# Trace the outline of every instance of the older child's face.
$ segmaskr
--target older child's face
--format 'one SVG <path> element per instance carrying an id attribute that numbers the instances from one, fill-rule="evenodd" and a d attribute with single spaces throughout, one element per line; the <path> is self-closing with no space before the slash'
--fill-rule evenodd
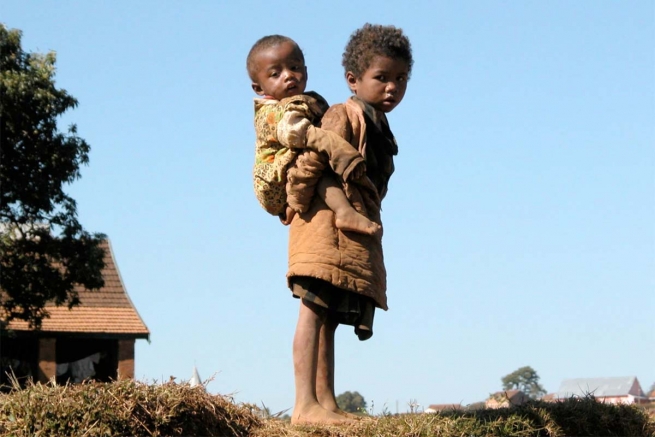
<path id="1" fill-rule="evenodd" d="M 304 62 L 302 53 L 297 45 L 290 42 L 284 42 L 278 45 L 262 51 L 256 56 L 255 63 L 257 72 L 256 77 L 257 81 L 252 84 L 253 90 L 259 95 L 271 96 L 278 100 L 303 93 L 305 89 L 307 81 L 307 70 Z"/>
<path id="2" fill-rule="evenodd" d="M 351 91 L 360 98 L 374 107 L 379 110 L 386 113 L 391 112 L 402 100 L 406 90 L 409 71 L 408 65 L 405 61 L 398 59 L 394 59 L 384 56 L 375 56 L 367 70 L 358 78 L 351 72 L 346 72 L 346 78 Z"/>

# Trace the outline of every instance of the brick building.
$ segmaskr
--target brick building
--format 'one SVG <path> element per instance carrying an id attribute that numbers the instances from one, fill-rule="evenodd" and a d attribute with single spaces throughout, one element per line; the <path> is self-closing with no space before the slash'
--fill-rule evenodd
<path id="1" fill-rule="evenodd" d="M 0 334 L 0 364 L 2 368 L 0 382 L 7 383 L 6 371 L 12 370 L 21 382 L 31 377 L 34 381 L 46 382 L 53 378 L 60 382 L 70 381 L 75 382 L 90 378 L 101 381 L 107 381 L 134 377 L 134 346 L 137 339 L 149 339 L 150 333 L 127 294 L 112 252 L 110 243 L 106 240 L 101 244 L 105 250 L 104 287 L 95 291 L 89 291 L 79 288 L 80 305 L 70 310 L 65 306 L 47 306 L 50 317 L 43 320 L 41 331 L 31 330 L 26 322 L 14 320 Z"/>

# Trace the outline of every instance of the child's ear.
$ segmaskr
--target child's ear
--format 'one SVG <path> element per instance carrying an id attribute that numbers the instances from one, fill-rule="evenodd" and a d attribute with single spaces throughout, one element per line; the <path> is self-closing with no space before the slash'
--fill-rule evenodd
<path id="1" fill-rule="evenodd" d="M 252 88 L 256 94 L 261 96 L 265 95 L 264 91 L 258 83 L 253 82 L 251 86 L 252 86 Z"/>
<path id="2" fill-rule="evenodd" d="M 357 77 L 350 71 L 348 71 L 345 75 L 347 83 L 350 89 L 353 93 L 357 93 Z"/>

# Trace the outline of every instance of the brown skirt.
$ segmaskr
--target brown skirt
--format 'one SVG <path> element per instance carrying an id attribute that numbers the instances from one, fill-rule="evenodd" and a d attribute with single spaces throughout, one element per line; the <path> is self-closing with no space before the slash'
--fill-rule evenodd
<path id="1" fill-rule="evenodd" d="M 313 303 L 312 308 L 321 312 L 320 316 L 329 316 L 333 318 L 340 324 L 354 326 L 354 330 L 359 339 L 363 341 L 368 339 L 374 334 L 372 329 L 375 310 L 374 299 L 339 288 L 328 282 L 315 278 L 303 276 L 295 276 L 290 279 L 293 296 L 307 302 Z"/>

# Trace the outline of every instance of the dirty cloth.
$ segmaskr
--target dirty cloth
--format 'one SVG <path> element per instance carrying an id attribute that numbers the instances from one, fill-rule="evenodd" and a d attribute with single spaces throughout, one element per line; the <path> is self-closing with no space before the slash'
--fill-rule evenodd
<path id="1" fill-rule="evenodd" d="M 289 286 L 296 297 L 305 298 L 310 293 L 308 300 L 327 308 L 347 308 L 346 314 L 355 308 L 360 314 L 354 317 L 347 314 L 342 317 L 346 324 L 355 324 L 356 330 L 370 322 L 369 330 L 372 336 L 373 313 L 375 306 L 387 310 L 386 277 L 381 238 L 335 229 L 334 214 L 320 198 L 315 198 L 308 211 L 295 216 L 289 228 L 289 264 L 287 276 Z M 393 157 L 399 152 L 385 115 L 356 97 L 352 97 L 344 103 L 335 105 L 328 110 L 322 120 L 322 129 L 333 131 L 348 141 L 366 159 L 367 177 L 355 182 L 343 182 L 344 190 L 355 209 L 369 219 L 381 225 L 381 202 L 387 192 L 389 179 L 394 171 Z M 288 169 L 290 178 L 304 165 L 310 165 L 321 158 L 310 151 L 302 157 L 306 161 Z M 304 278 L 311 278 L 330 284 L 334 287 L 321 286 Z M 334 293 L 335 288 L 347 292 L 338 297 L 324 295 Z"/>

